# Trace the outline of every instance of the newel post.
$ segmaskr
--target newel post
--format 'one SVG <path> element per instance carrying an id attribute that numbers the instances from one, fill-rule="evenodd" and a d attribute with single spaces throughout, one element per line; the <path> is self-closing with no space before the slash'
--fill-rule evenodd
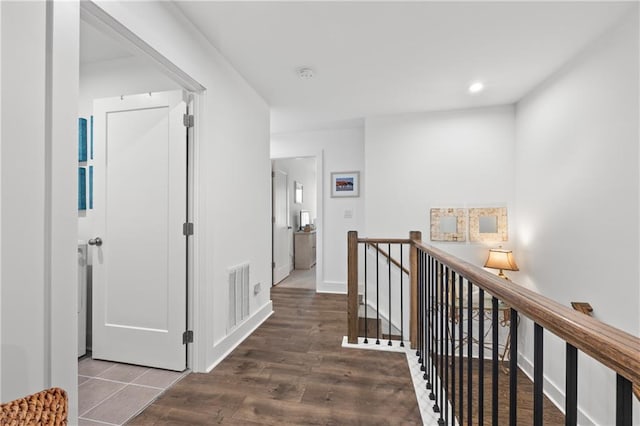
<path id="1" fill-rule="evenodd" d="M 357 231 L 349 231 L 347 239 L 348 245 L 348 275 L 347 284 L 348 296 L 347 300 L 348 326 L 348 343 L 358 344 L 358 235 Z"/>
<path id="2" fill-rule="evenodd" d="M 410 247 L 410 347 L 414 350 L 417 346 L 418 314 L 418 251 L 415 245 L 412 243 Z M 419 231 L 410 231 L 410 240 L 422 242 L 422 233 Z"/>

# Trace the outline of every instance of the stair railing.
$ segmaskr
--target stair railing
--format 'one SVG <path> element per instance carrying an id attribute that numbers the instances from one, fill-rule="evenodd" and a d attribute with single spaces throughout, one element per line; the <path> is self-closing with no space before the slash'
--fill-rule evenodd
<path id="1" fill-rule="evenodd" d="M 507 372 L 518 372 L 518 325 L 521 317 L 527 318 L 534 323 L 533 348 L 533 426 L 543 425 L 543 335 L 548 331 L 564 341 L 566 347 L 565 398 L 565 425 L 577 425 L 578 379 L 578 351 L 585 353 L 616 373 L 616 426 L 631 426 L 633 383 L 640 384 L 640 339 L 525 288 L 499 277 L 436 248 L 422 243 L 420 232 L 410 232 L 410 239 L 383 239 L 359 238 L 357 232 L 349 231 L 348 239 L 348 343 L 359 343 L 358 317 L 359 305 L 359 251 L 364 250 L 365 275 L 367 270 L 367 245 L 383 246 L 399 245 L 401 254 L 407 246 L 409 253 L 409 283 L 392 284 L 389 277 L 389 289 L 399 285 L 399 292 L 408 291 L 410 300 L 408 313 L 410 344 L 424 373 L 423 377 L 435 412 L 439 413 L 439 424 L 484 424 L 485 414 L 491 418 L 491 424 L 517 425 L 518 382 L 516 374 L 509 374 L 509 419 L 499 419 L 498 373 L 505 368 L 501 359 L 508 355 Z M 485 363 L 491 368 L 491 412 L 485 413 Z M 499 324 L 508 328 L 508 336 L 500 343 Z M 490 362 L 485 360 L 486 348 L 490 351 Z M 491 321 L 485 329 L 485 320 Z M 475 369 L 477 380 L 473 382 Z M 399 269 L 405 268 L 401 261 Z"/>

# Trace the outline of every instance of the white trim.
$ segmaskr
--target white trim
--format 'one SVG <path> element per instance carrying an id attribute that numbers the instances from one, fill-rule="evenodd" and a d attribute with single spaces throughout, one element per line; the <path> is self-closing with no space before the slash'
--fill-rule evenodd
<path id="1" fill-rule="evenodd" d="M 320 284 L 322 285 L 316 284 L 316 292 L 319 293 L 344 294 L 347 294 L 347 285 L 345 282 L 325 281 Z"/>
<path id="2" fill-rule="evenodd" d="M 202 115 L 199 106 L 200 94 L 189 93 L 187 104 L 190 108 L 190 114 L 194 116 L 195 126 L 188 131 L 189 142 L 188 157 L 189 155 L 188 184 L 189 210 L 190 216 L 186 219 L 194 224 L 194 232 L 189 241 L 188 249 L 189 253 L 187 268 L 188 272 L 187 293 L 187 329 L 194 332 L 194 341 L 187 348 L 187 368 L 197 371 L 200 364 L 199 350 L 200 346 L 204 347 L 207 345 L 201 345 L 200 325 L 197 319 L 202 311 L 196 301 L 200 299 L 199 285 L 200 281 L 198 273 L 200 266 L 199 258 L 200 250 L 200 242 L 202 234 L 200 228 L 198 201 L 199 203 L 200 169 L 198 159 L 200 158 L 199 129 L 199 119 Z"/>
<path id="3" fill-rule="evenodd" d="M 272 306 L 272 302 L 269 301 L 259 309 L 250 317 L 237 327 L 228 335 L 219 341 L 213 346 L 211 356 L 214 361 L 203 371 L 209 372 L 217 366 L 222 361 L 241 343 L 259 327 L 265 321 L 273 314 Z"/>
<path id="4" fill-rule="evenodd" d="M 2 256 L 1 243 L 0 246 L 0 294 L 2 294 Z M 2 129 L 2 102 L 0 102 L 0 139 L 1 141 Z M 2 57 L 2 32 L 0 29 L 0 61 Z M 0 193 L 0 224 L 2 223 L 2 198 Z M 0 315 L 0 342 L 2 342 L 2 319 L 1 321 L 2 315 Z M 2 397 L 2 386 L 0 386 L 0 401 L 5 401 L 5 398 Z M 2 4 L 0 1 L 0 24 L 2 21 Z M 2 352 L 0 349 L 0 366 L 2 366 Z M 2 80 L 2 68 L 0 65 L 0 83 Z M 0 164 L 2 164 L 2 149 L 0 149 Z M 1 231 L 2 227 L 0 226 L 0 241 L 2 241 L 2 233 Z M 1 172 L 0 175 L 0 188 L 2 188 L 2 183 Z M 1 91 L 1 85 L 0 88 Z M 1 303 L 0 306 L 1 309 Z"/>
<path id="5" fill-rule="evenodd" d="M 123 44 L 132 48 L 155 63 L 158 68 L 170 78 L 184 88 L 192 92 L 198 93 L 204 91 L 205 87 L 138 36 L 92 1 L 89 0 L 80 2 L 80 11 L 81 19 L 95 27 L 111 37 L 123 42 Z"/>
<path id="6" fill-rule="evenodd" d="M 343 335 L 342 345 L 340 345 L 344 348 L 361 349 L 374 350 L 386 352 L 394 352 L 405 353 L 405 348 L 410 346 L 410 341 L 404 341 L 405 347 L 400 346 L 400 341 L 394 340 L 391 341 L 391 346 L 388 345 L 387 341 L 382 342 L 377 345 L 373 339 L 368 339 L 370 343 L 364 343 L 364 337 L 358 337 L 358 343 L 354 344 L 348 343 L 348 337 Z"/>
<path id="7" fill-rule="evenodd" d="M 199 159 L 202 159 L 203 144 L 199 142 L 203 140 L 204 121 L 198 118 L 204 116 L 205 105 L 207 101 L 207 92 L 194 96 L 194 116 L 195 124 L 193 129 L 195 158 L 194 165 L 193 218 L 194 223 L 193 254 L 193 265 L 194 271 L 192 275 L 193 295 L 193 310 L 191 316 L 194 334 L 194 342 L 192 347 L 193 363 L 190 368 L 195 372 L 205 372 L 207 367 L 207 326 L 209 291 L 207 280 L 206 259 L 201 259 L 202 255 L 206 256 L 206 237 L 207 233 L 206 220 L 201 219 L 201 212 L 206 212 L 206 193 L 202 187 L 202 182 L 206 181 L 205 176 L 207 172 L 206 167 L 201 169 Z"/>
<path id="8" fill-rule="evenodd" d="M 53 44 L 54 22 L 54 6 L 53 2 L 47 2 L 45 8 L 45 85 L 44 150 L 44 218 L 45 216 L 43 243 L 44 251 L 44 275 L 43 279 L 44 315 L 45 320 L 44 329 L 44 345 L 46 349 L 44 367 L 44 387 L 52 387 L 53 355 L 53 348 L 52 339 L 54 332 L 55 317 L 53 311 L 52 287 L 54 286 L 52 269 L 53 265 L 53 231 L 54 227 L 53 210 L 54 174 L 53 170 L 54 164 L 52 148 L 54 135 L 53 122 L 54 72 L 54 48 Z"/>
<path id="9" fill-rule="evenodd" d="M 423 377 L 423 372 L 420 368 L 414 350 L 410 348 L 410 344 L 407 340 L 404 347 L 400 347 L 398 341 L 393 341 L 391 347 L 386 344 L 377 345 L 374 343 L 363 344 L 363 338 L 359 338 L 359 344 L 351 344 L 347 343 L 347 337 L 343 336 L 342 348 L 347 348 L 390 352 L 405 353 L 408 367 L 411 375 L 415 393 L 422 419 L 424 425 L 430 425 L 437 426 L 439 415 L 433 411 L 433 402 L 428 398 L 429 393 L 426 387 L 426 383 Z M 452 409 L 450 404 L 447 400 L 447 408 L 449 411 L 449 419 L 454 419 L 455 425 L 458 425 L 458 421 L 452 413 Z M 440 385 L 437 377 L 434 377 L 437 382 L 433 383 L 434 389 Z"/>

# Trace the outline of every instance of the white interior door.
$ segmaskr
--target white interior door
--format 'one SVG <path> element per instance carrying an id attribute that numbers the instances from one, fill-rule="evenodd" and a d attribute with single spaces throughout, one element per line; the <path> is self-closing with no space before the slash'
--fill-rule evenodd
<path id="1" fill-rule="evenodd" d="M 96 239 L 90 240 L 93 262 L 93 358 L 182 371 L 186 366 L 186 348 L 181 338 L 186 328 L 186 245 L 183 233 L 186 211 L 186 133 L 183 121 L 185 110 L 182 91 L 174 91 L 96 100 L 94 104 L 94 170 L 95 195 L 94 200 L 96 237 L 101 238 L 101 245 L 96 245 Z"/>
<path id="2" fill-rule="evenodd" d="M 273 273 L 273 280 L 275 285 L 288 276 L 290 271 L 290 264 L 289 247 L 290 243 L 289 222 L 288 193 L 288 178 L 286 173 L 279 170 L 275 170 L 273 176 L 273 260 L 274 264 Z"/>

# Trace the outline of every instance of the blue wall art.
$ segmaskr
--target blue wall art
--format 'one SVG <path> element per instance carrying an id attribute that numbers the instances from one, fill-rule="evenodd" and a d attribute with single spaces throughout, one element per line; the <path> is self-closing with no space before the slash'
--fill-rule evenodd
<path id="1" fill-rule="evenodd" d="M 83 118 L 78 118 L 78 162 L 87 162 L 87 120 Z"/>
<path id="2" fill-rule="evenodd" d="M 89 187 L 88 192 L 89 199 L 88 203 L 88 207 L 89 209 L 93 209 L 93 182 L 94 168 L 93 166 L 89 166 L 89 174 L 88 179 L 89 179 L 88 183 Z"/>
<path id="3" fill-rule="evenodd" d="M 82 211 L 86 210 L 86 167 L 78 167 L 78 211 Z"/>

